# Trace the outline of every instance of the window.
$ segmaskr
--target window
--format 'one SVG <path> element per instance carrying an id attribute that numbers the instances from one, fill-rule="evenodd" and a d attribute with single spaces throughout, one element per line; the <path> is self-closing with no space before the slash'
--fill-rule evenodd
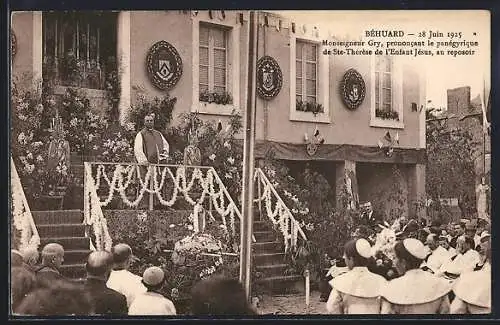
<path id="1" fill-rule="evenodd" d="M 392 78 L 391 74 L 392 66 L 392 61 L 390 57 L 377 57 L 376 61 L 375 74 L 375 100 L 376 116 L 378 117 L 385 112 L 390 113 L 392 110 Z"/>
<path id="2" fill-rule="evenodd" d="M 400 64 L 395 57 L 383 56 L 372 56 L 372 92 L 371 115 L 370 125 L 376 127 L 400 128 L 404 128 L 403 119 L 402 94 L 402 73 Z"/>
<path id="3" fill-rule="evenodd" d="M 192 73 L 193 77 L 192 92 L 192 102 L 191 111 L 204 114 L 223 115 L 229 115 L 241 105 L 239 96 L 241 83 L 240 69 L 245 69 L 241 66 L 240 49 L 240 35 L 241 25 L 232 12 L 225 18 L 214 19 L 207 11 L 200 11 L 192 20 Z"/>
<path id="4" fill-rule="evenodd" d="M 199 31 L 199 82 L 200 100 L 204 101 L 203 94 L 210 93 L 215 93 L 221 95 L 227 93 L 227 52 L 228 34 L 227 30 L 217 27 L 213 27 L 208 25 L 202 24 Z"/>
<path id="5" fill-rule="evenodd" d="M 321 54 L 321 37 L 317 35 L 312 28 L 309 33 L 301 31 L 297 31 L 298 35 L 290 31 L 290 120 L 303 122 L 326 123 L 331 123 L 331 118 L 329 110 L 329 73 L 331 56 Z"/>
<path id="6" fill-rule="evenodd" d="M 296 102 L 302 102 L 317 103 L 317 81 L 318 57 L 317 44 L 300 41 L 297 41 L 296 46 Z M 296 107 L 297 110 L 302 110 L 298 107 Z"/>
<path id="7" fill-rule="evenodd" d="M 108 74 L 116 70 L 116 34 L 117 14 L 110 12 L 48 12 L 43 14 L 42 32 L 43 42 L 43 74 L 44 80 L 49 80 L 60 86 L 71 86 L 95 89 L 105 89 L 105 81 Z"/>

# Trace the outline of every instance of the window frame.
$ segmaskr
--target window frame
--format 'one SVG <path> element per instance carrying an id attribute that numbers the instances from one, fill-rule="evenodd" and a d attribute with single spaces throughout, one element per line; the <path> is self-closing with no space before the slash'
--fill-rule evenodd
<path id="1" fill-rule="evenodd" d="M 234 109 L 240 105 L 240 37 L 241 25 L 237 23 L 229 23 L 230 19 L 216 21 L 204 16 L 200 18 L 201 12 L 196 16 L 192 18 L 192 47 L 193 51 L 192 62 L 193 86 L 191 111 L 203 114 L 220 115 L 231 115 Z M 232 103 L 227 105 L 203 102 L 199 101 L 200 79 L 199 68 L 200 41 L 199 43 L 200 29 L 200 25 L 205 25 L 212 26 L 226 30 L 227 34 L 226 43 L 226 90 L 232 97 Z M 209 66 L 209 88 L 210 86 L 210 64 Z M 210 57 L 210 48 L 209 50 L 209 59 Z"/>
<path id="2" fill-rule="evenodd" d="M 377 87 L 376 82 L 377 57 L 374 55 L 371 56 L 371 97 L 370 120 L 370 126 L 373 127 L 404 129 L 404 121 L 403 92 L 402 63 L 397 57 L 391 56 L 391 62 L 390 72 L 391 76 L 391 110 L 396 111 L 398 114 L 399 120 L 388 119 L 384 119 L 376 116 L 376 91 Z M 383 105 L 384 101 L 383 90 L 383 78 L 379 77 L 379 95 L 380 105 Z"/>
<path id="3" fill-rule="evenodd" d="M 289 32 L 290 34 L 290 103 L 289 120 L 294 121 L 316 123 L 332 123 L 332 120 L 329 107 L 330 62 L 330 56 L 326 55 L 322 55 L 321 48 L 321 39 L 320 32 L 316 33 L 314 28 L 299 28 L 294 34 L 290 26 Z M 314 43 L 317 47 L 316 102 L 323 106 L 324 111 L 316 114 L 296 110 L 296 46 L 297 42 Z"/>

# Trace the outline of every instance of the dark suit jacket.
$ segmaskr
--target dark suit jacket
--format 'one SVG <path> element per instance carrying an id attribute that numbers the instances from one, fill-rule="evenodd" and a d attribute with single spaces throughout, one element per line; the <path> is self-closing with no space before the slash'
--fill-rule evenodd
<path id="1" fill-rule="evenodd" d="M 35 270 L 37 285 L 38 287 L 47 288 L 49 288 L 53 286 L 55 282 L 59 281 L 60 280 L 66 280 L 66 278 L 59 273 L 59 271 L 48 266 L 41 266 Z"/>
<path id="2" fill-rule="evenodd" d="M 85 289 L 90 295 L 95 307 L 96 314 L 103 314 L 126 315 L 128 314 L 128 310 L 126 298 L 123 294 L 111 289 L 106 286 L 106 282 L 104 280 L 93 278 L 87 278 L 84 285 Z"/>

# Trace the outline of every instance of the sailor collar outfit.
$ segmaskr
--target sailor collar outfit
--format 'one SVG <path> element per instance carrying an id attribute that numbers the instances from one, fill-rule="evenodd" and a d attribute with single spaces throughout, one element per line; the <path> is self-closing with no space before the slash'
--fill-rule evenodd
<path id="1" fill-rule="evenodd" d="M 371 272 L 365 267 L 354 267 L 353 269 L 332 279 L 329 283 L 333 288 L 330 294 L 326 307 L 328 312 L 334 314 L 380 314 L 380 295 L 387 282 L 383 277 Z"/>
<path id="2" fill-rule="evenodd" d="M 414 269 L 408 271 L 401 277 L 390 281 L 383 292 L 383 296 L 382 313 L 393 314 L 444 314 L 449 312 L 449 303 L 448 294 L 451 290 L 451 286 L 448 281 L 444 280 L 420 269 Z"/>
<path id="3" fill-rule="evenodd" d="M 463 314 L 467 313 L 474 314 L 480 314 L 491 313 L 491 266 L 489 263 L 485 263 L 481 270 L 463 274 L 455 284 L 453 290 L 455 298 L 450 308 L 450 314 Z"/>

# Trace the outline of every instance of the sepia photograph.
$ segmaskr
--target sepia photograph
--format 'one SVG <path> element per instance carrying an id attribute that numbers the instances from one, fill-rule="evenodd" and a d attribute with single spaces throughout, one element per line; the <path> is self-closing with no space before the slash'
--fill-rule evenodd
<path id="1" fill-rule="evenodd" d="M 491 314 L 491 14 L 485 10 L 117 10 L 10 11 L 10 214 L 9 311 L 11 319 L 59 316 L 110 316 L 117 318 L 148 316 L 171 318 L 207 316 L 248 318 L 281 315 L 422 315 Z"/>

